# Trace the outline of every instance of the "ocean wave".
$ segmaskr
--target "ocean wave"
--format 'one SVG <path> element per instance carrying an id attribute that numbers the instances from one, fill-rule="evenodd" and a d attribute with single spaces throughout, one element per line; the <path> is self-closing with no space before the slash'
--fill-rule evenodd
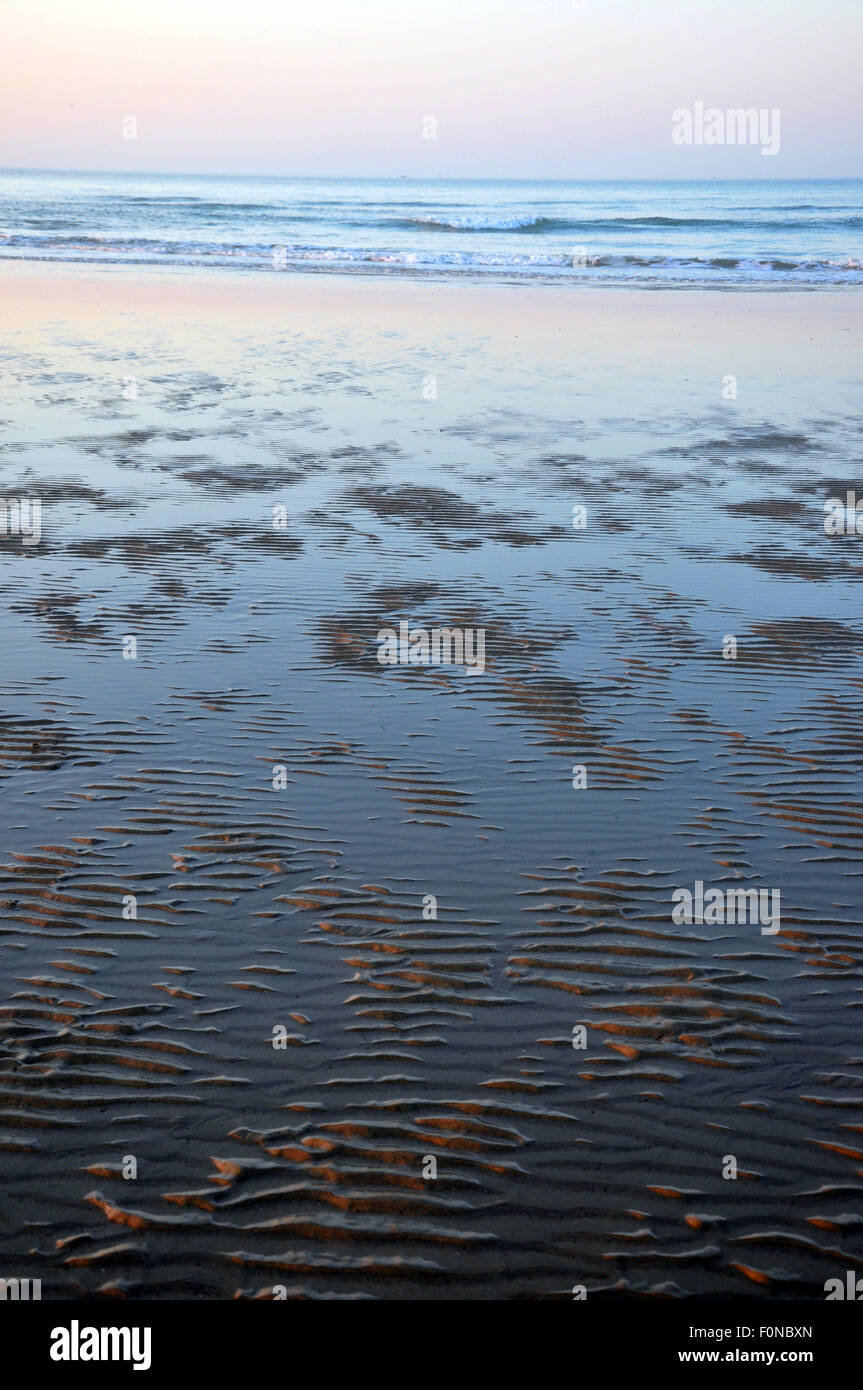
<path id="1" fill-rule="evenodd" d="M 416 226 L 435 228 L 446 231 L 517 231 L 540 228 L 548 229 L 560 226 L 569 226 L 568 222 L 538 214 L 507 214 L 503 215 L 473 214 L 455 217 L 429 213 L 416 216 L 393 220 L 393 225 Z"/>
<path id="2" fill-rule="evenodd" d="M 772 230 L 804 230 L 813 227 L 812 220 L 711 217 L 677 217 L 661 215 L 634 215 L 599 217 L 561 217 L 530 213 L 498 215 L 478 214 L 451 216 L 435 213 L 424 213 L 420 215 L 395 218 L 382 218 L 376 225 L 383 227 L 418 227 L 445 232 L 519 232 L 540 233 L 556 231 L 584 234 L 609 231 L 630 231 L 672 229 L 712 230 L 727 229 L 759 231 Z M 828 224 L 831 229 L 845 228 L 854 229 L 863 227 L 863 216 L 831 218 Z M 365 224 L 353 221 L 349 225 L 356 226 Z"/>
<path id="3" fill-rule="evenodd" d="M 861 283 L 862 258 L 771 255 L 747 256 L 732 253 L 704 256 L 657 253 L 600 253 L 575 259 L 571 252 L 550 248 L 533 252 L 328 247 L 292 244 L 174 241 L 142 237 L 28 235 L 0 233 L 0 258 L 120 264 L 176 265 L 261 270 L 329 270 L 495 275 L 541 278 L 683 283 Z"/>
<path id="4" fill-rule="evenodd" d="M 648 216 L 582 218 L 551 216 L 535 213 L 515 213 L 503 215 L 473 214 L 462 216 L 450 216 L 434 213 L 425 213 L 416 216 L 385 220 L 384 226 L 422 227 L 444 231 L 476 232 L 493 231 L 591 231 L 617 228 L 668 227 L 738 225 L 721 220 Z"/>

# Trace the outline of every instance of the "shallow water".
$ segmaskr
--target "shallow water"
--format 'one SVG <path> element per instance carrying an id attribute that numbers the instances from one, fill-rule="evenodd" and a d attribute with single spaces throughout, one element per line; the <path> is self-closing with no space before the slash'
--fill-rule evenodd
<path id="1" fill-rule="evenodd" d="M 487 288 L 360 284 L 220 298 L 206 280 L 154 279 L 126 303 L 115 274 L 82 299 L 58 290 L 4 337 L 0 495 L 43 499 L 42 543 L 3 538 L 0 921 L 4 1268 L 43 1281 L 44 1296 L 269 1297 L 275 1284 L 305 1297 L 538 1298 L 621 1292 L 823 1298 L 823 1282 L 861 1264 L 861 712 L 860 538 L 825 535 L 823 502 L 860 484 L 859 335 L 847 298 L 758 299 L 747 322 L 703 294 L 672 306 Z M 379 666 L 376 633 L 401 621 L 486 629 L 486 672 Z M 781 889 L 781 926 L 673 924 L 672 893 L 696 883 Z M 738 399 L 721 398 L 726 374 L 738 375 Z M 725 635 L 737 636 L 737 660 L 722 660 Z M 587 788 L 572 789 L 573 764 L 586 767 Z"/>

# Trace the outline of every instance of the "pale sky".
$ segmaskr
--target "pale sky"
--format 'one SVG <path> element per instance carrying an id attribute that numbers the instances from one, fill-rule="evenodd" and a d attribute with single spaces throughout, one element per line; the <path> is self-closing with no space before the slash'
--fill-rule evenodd
<path id="1" fill-rule="evenodd" d="M 863 48 L 863 0 L 136 0 L 0 0 L 0 166 L 300 175 L 380 175 L 582 178 L 860 176 L 863 172 L 863 104 L 860 73 Z M 780 108 L 782 148 L 773 159 L 750 147 L 678 146 L 671 141 L 672 112 L 700 100 L 708 107 Z M 138 138 L 123 139 L 123 119 L 135 116 Z M 436 118 L 437 139 L 422 139 L 424 118 Z"/>

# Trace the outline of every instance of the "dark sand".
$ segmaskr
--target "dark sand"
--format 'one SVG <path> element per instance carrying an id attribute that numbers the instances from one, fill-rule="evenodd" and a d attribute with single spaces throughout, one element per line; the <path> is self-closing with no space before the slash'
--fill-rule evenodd
<path id="1" fill-rule="evenodd" d="M 825 536 L 823 502 L 862 484 L 860 300 L 854 293 L 640 292 L 289 276 L 74 270 L 23 265 L 2 267 L 0 496 L 42 498 L 42 543 L 1 536 L 0 863 L 3 1269 L 42 1280 L 44 1298 L 125 1294 L 132 1298 L 270 1296 L 429 1298 L 571 1297 L 571 1290 L 822 1298 L 824 1281 L 862 1265 L 863 1119 L 861 538 Z M 380 668 L 376 632 L 400 621 L 486 629 L 487 670 Z M 672 892 L 695 884 L 781 890 L 781 927 L 672 923 Z M 721 659 L 725 634 L 738 638 L 737 661 Z M 586 766 L 587 789 L 572 790 L 572 765 Z M 722 399 L 726 375 L 738 377 L 738 400 Z"/>

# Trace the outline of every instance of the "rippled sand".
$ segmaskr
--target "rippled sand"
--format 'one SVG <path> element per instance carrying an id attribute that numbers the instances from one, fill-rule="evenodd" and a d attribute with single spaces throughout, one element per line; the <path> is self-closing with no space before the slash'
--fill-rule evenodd
<path id="1" fill-rule="evenodd" d="M 0 1132 L 6 1273 L 42 1278 L 44 1296 L 204 1297 L 571 1298 L 573 1285 L 604 1293 L 823 1298 L 823 1281 L 863 1265 L 863 1045 L 860 1040 L 863 799 L 862 537 L 825 536 L 823 502 L 863 485 L 859 299 L 852 293 L 736 294 L 501 287 L 303 277 L 76 271 L 4 267 L 0 496 L 43 499 L 42 543 L 0 536 L 2 575 Z M 379 666 L 376 634 L 400 622 L 486 629 L 486 672 Z M 781 889 L 781 928 L 673 924 L 671 894 L 695 884 Z M 737 661 L 722 660 L 725 635 L 737 636 Z M 572 789 L 573 765 L 586 767 L 587 789 Z"/>

